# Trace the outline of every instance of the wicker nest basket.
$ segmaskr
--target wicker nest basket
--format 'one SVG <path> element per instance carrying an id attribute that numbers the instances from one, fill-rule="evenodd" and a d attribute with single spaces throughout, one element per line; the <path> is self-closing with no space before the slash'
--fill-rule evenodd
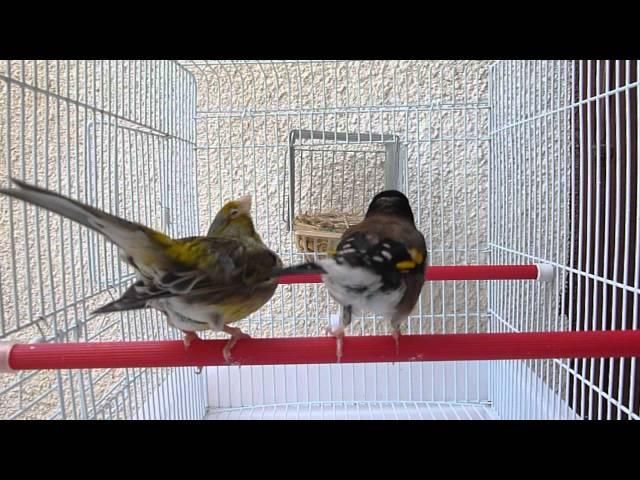
<path id="1" fill-rule="evenodd" d="M 315 253 L 326 253 L 328 250 L 335 249 L 343 233 L 350 227 L 362 221 L 364 215 L 349 213 L 326 212 L 322 213 L 311 214 L 305 213 L 296 215 L 294 219 L 294 231 L 295 241 L 299 251 L 304 252 L 306 261 L 313 260 Z"/>

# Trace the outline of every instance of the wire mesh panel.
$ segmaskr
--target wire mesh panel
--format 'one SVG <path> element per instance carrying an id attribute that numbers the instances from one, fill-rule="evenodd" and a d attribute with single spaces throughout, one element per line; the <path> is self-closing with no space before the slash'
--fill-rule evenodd
<path id="1" fill-rule="evenodd" d="M 489 287 L 489 307 L 492 331 L 588 330 L 637 329 L 640 270 L 638 244 L 638 61 L 542 61 L 517 62 L 498 62 L 491 68 L 490 81 L 491 114 L 490 249 L 494 263 L 547 262 L 556 267 L 555 284 L 496 283 Z M 498 414 L 504 418 L 536 418 L 639 419 L 640 409 L 636 367 L 637 359 L 550 360 L 495 362 L 492 367 L 492 394 Z"/>
<path id="2" fill-rule="evenodd" d="M 194 135 L 195 83 L 192 75 L 177 63 L 161 61 L 1 61 L 0 66 L 0 165 L 0 181 L 8 186 L 10 177 L 17 177 L 176 236 L 193 234 L 198 231 L 194 155 Z M 0 338 L 23 342 L 47 342 L 132 340 L 178 338 L 178 332 L 168 328 L 163 317 L 149 310 L 93 316 L 89 312 L 122 293 L 134 276 L 118 258 L 114 247 L 100 236 L 54 214 L 2 197 L 0 201 L 0 334 Z M 169 415 L 175 418 L 201 418 L 204 412 L 203 381 L 188 369 L 127 369 L 119 370 L 32 371 L 0 376 L 0 417 L 5 418 L 157 418 Z M 156 395 L 160 388 L 170 388 L 173 397 Z M 162 407 L 162 403 L 176 403 L 172 410 Z"/>

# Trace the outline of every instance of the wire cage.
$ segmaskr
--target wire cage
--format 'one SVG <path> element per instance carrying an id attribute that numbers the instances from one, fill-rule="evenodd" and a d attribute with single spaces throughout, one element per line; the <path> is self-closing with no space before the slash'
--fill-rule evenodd
<path id="1" fill-rule="evenodd" d="M 363 215 L 370 197 L 385 187 L 402 190 L 411 200 L 417 226 L 425 235 L 431 265 L 550 263 L 554 268 L 553 282 L 471 280 L 426 282 L 420 299 L 402 333 L 419 334 L 601 330 L 638 330 L 640 267 L 638 216 L 638 61 L 627 61 L 29 61 L 9 60 L 0 62 L 0 183 L 16 176 L 177 237 L 206 233 L 217 209 L 230 198 L 250 193 L 255 226 L 265 242 L 289 265 L 323 254 L 342 229 L 333 218 Z M 637 358 L 553 359 L 513 360 L 222 366 L 208 367 L 199 375 L 191 367 L 30 370 L 0 375 L 0 418 L 174 419 L 369 418 L 412 419 L 639 419 L 640 415 Z M 152 309 L 96 316 L 89 312 L 122 293 L 135 276 L 105 239 L 59 216 L 1 197 L 0 214 L 0 340 L 47 343 L 180 339 L 180 334 Z M 338 308 L 322 284 L 281 284 L 269 304 L 237 325 L 254 338 L 321 337 Z M 390 334 L 382 318 L 366 313 L 354 317 L 346 336 Z M 315 217 L 310 229 L 301 228 L 303 215 Z"/>

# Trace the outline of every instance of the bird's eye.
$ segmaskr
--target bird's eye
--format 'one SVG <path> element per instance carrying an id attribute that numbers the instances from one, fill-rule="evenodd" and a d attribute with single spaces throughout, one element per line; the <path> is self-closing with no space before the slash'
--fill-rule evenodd
<path id="1" fill-rule="evenodd" d="M 235 218 L 238 215 L 239 211 L 238 209 L 232 209 L 230 212 L 230 216 L 231 218 Z"/>

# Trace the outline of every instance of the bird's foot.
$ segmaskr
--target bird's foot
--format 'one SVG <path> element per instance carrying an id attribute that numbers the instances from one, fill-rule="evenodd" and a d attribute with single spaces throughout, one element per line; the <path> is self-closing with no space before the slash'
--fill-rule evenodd
<path id="1" fill-rule="evenodd" d="M 194 332 L 183 332 L 185 333 L 183 341 L 185 349 L 186 350 L 188 350 L 192 342 L 197 341 L 195 340 L 200 340 L 200 337 Z"/>
<path id="2" fill-rule="evenodd" d="M 184 336 L 183 340 L 185 351 L 189 349 L 191 345 L 194 341 L 199 341 L 200 337 L 194 332 L 184 332 Z M 204 367 L 203 366 L 199 366 L 198 368 L 197 366 L 196 374 L 200 374 L 202 371 Z"/>
<path id="3" fill-rule="evenodd" d="M 325 331 L 327 335 L 333 335 L 336 339 L 336 349 L 337 363 L 340 363 L 343 355 L 343 349 L 344 327 L 339 327 L 333 330 L 331 327 L 327 327 Z"/>
<path id="4" fill-rule="evenodd" d="M 392 334 L 393 339 L 394 337 L 396 348 L 396 355 L 399 355 L 399 340 L 401 335 L 400 330 L 401 329 L 393 329 Z"/>
<path id="5" fill-rule="evenodd" d="M 238 362 L 232 362 L 231 351 L 234 346 L 239 339 L 246 339 L 251 338 L 250 335 L 243 332 L 238 328 L 233 327 L 225 326 L 223 331 L 231 335 L 231 337 L 223 349 L 223 356 L 227 365 L 234 366 L 238 366 L 241 364 Z"/>

